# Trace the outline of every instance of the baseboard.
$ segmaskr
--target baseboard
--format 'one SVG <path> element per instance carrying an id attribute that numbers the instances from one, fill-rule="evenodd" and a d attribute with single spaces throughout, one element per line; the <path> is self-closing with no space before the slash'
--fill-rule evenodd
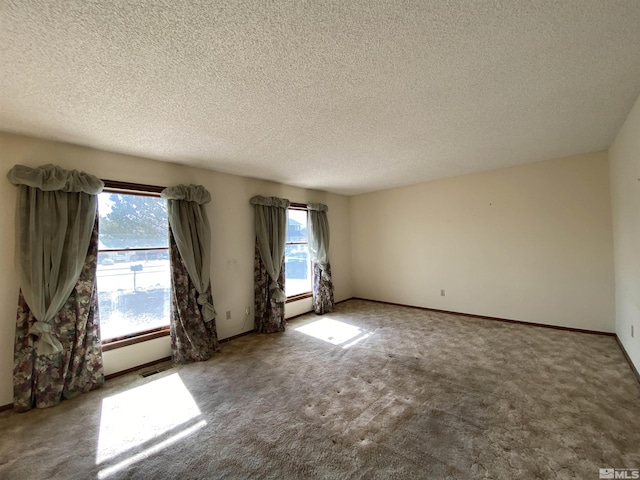
<path id="1" fill-rule="evenodd" d="M 171 357 L 165 357 L 160 359 L 140 365 L 121 371 L 111 374 L 105 376 L 105 380 L 110 380 L 114 378 L 134 372 L 138 370 L 146 368 L 171 360 Z M 13 403 L 9 404 L 0 406 L 0 412 L 9 410 L 13 408 Z"/>
<path id="2" fill-rule="evenodd" d="M 310 313 L 313 313 L 313 310 L 309 310 L 309 311 L 298 314 L 291 317 L 285 318 L 286 322 L 289 322 L 300 317 L 307 315 Z"/>
<path id="3" fill-rule="evenodd" d="M 311 310 L 293 316 L 286 319 L 287 322 L 291 320 L 295 319 L 314 312 L 313 307 Z M 334 302 L 334 306 L 341 303 L 354 299 L 354 297 L 350 297 L 337 302 Z"/>
<path id="4" fill-rule="evenodd" d="M 105 380 L 109 380 L 142 369 L 146 368 L 171 360 L 171 357 L 166 357 L 160 359 L 111 374 L 105 376 Z M 248 331 L 219 340 L 219 343 L 225 343 L 233 340 L 257 332 L 254 328 L 253 330 Z M 314 311 L 311 310 L 289 318 L 288 317 L 287 321 L 294 319 L 312 312 Z M 12 404 L 5 406 L 0 406 L 0 411 L 11 409 L 14 405 Z M 352 297 L 334 303 L 337 304 L 353 299 Z"/>
<path id="5" fill-rule="evenodd" d="M 337 302 L 334 302 L 334 306 L 335 305 L 354 299 L 356 299 L 356 297 L 350 297 L 348 298 L 347 298 Z"/>
<path id="6" fill-rule="evenodd" d="M 353 299 L 409 308 L 413 308 L 421 310 L 452 314 L 468 317 L 483 319 L 530 326 L 539 327 L 590 334 L 609 336 L 613 336 L 618 344 L 632 371 L 636 379 L 640 384 L 640 373 L 633 363 L 630 357 L 626 351 L 618 336 L 614 333 L 560 326 L 551 325 L 545 324 L 493 317 L 436 309 L 382 301 L 367 299 L 359 297 L 353 297 Z"/>
<path id="7" fill-rule="evenodd" d="M 613 336 L 618 344 L 632 371 L 632 372 L 640 384 L 640 373 L 635 366 L 619 338 L 615 333 L 597 331 L 558 326 L 493 317 L 429 308 L 376 300 L 367 299 L 359 297 L 351 297 L 334 303 L 337 304 L 352 300 L 359 300 L 390 305 L 417 309 L 421 310 L 452 314 L 475 318 L 483 319 L 547 328 L 608 336 Z M 105 376 L 105 379 L 108 380 L 171 360 L 171 357 L 166 357 L 161 359 L 118 372 Z M 254 329 L 237 335 L 220 340 L 221 344 L 249 334 L 256 333 Z M 13 403 L 0 406 L 0 412 L 13 409 Z M 305 315 L 311 312 L 307 312 L 290 318 L 289 320 Z"/>
<path id="8" fill-rule="evenodd" d="M 171 357 L 166 357 L 150 362 L 132 367 L 128 369 L 110 374 L 105 376 L 105 380 L 109 380 L 117 377 L 131 373 L 141 369 L 151 367 L 160 363 L 163 363 L 171 360 Z M 249 330 L 251 331 L 244 332 L 234 336 L 219 340 L 219 343 L 224 343 L 235 339 L 255 332 L 255 330 Z"/>
<path id="9" fill-rule="evenodd" d="M 615 333 L 569 327 L 537 323 L 503 318 L 472 314 L 468 313 L 451 311 L 425 307 L 395 303 L 369 299 L 358 297 L 353 297 L 355 299 L 396 306 L 418 309 L 428 311 L 458 315 L 473 318 L 498 321 L 508 323 L 519 324 L 529 326 L 548 328 L 552 329 L 599 335 L 610 336 L 615 336 Z"/>
<path id="10" fill-rule="evenodd" d="M 223 339 L 219 340 L 219 343 L 223 343 L 228 342 L 241 337 L 254 333 L 256 333 L 255 329 L 248 331 Z"/>
<path id="11" fill-rule="evenodd" d="M 146 368 L 162 363 L 166 362 L 171 360 L 171 357 L 165 357 L 160 359 L 150 362 L 129 368 L 129 369 L 124 370 L 114 373 L 105 376 L 105 380 L 110 380 L 114 378 L 134 372 L 138 370 Z"/>
<path id="12" fill-rule="evenodd" d="M 633 363 L 631 359 L 619 338 L 616 334 L 615 338 L 620 348 L 630 367 L 638 382 L 640 383 L 640 373 Z"/>

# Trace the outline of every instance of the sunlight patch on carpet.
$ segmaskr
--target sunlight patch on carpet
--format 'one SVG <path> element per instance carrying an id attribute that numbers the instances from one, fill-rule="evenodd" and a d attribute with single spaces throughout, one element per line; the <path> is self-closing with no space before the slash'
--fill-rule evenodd
<path id="1" fill-rule="evenodd" d="M 342 348 L 348 348 L 364 340 L 372 335 L 372 333 L 364 333 L 350 342 L 346 344 L 343 345 Z"/>
<path id="2" fill-rule="evenodd" d="M 325 341 L 334 345 L 343 345 L 343 348 L 347 348 L 372 335 L 364 331 L 358 327 L 340 321 L 325 317 L 321 319 L 297 328 L 295 330 L 318 339 Z"/>
<path id="3" fill-rule="evenodd" d="M 103 469 L 98 472 L 98 478 L 101 479 L 107 478 L 112 475 L 126 468 L 135 463 L 145 459 L 171 445 L 187 437 L 203 427 L 208 423 L 204 420 L 203 420 L 162 441 L 112 466 Z"/>
<path id="4" fill-rule="evenodd" d="M 178 373 L 175 373 L 121 393 L 103 399 L 98 444 L 96 455 L 96 465 L 112 459 L 131 449 L 142 445 L 202 414 Z"/>

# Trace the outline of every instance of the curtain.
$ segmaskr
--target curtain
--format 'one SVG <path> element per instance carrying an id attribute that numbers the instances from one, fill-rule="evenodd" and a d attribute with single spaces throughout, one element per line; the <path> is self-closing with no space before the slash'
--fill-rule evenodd
<path id="1" fill-rule="evenodd" d="M 313 264 L 313 305 L 314 311 L 318 314 L 324 314 L 332 311 L 334 305 L 333 288 L 330 264 L 328 256 L 330 235 L 327 215 L 328 207 L 323 204 L 312 204 L 308 204 L 309 222 L 309 247 L 311 260 Z"/>
<path id="2" fill-rule="evenodd" d="M 220 350 L 215 319 L 205 322 L 197 300 L 200 295 L 194 283 L 189 276 L 186 265 L 181 256 L 172 231 L 170 227 L 169 233 L 170 239 L 170 250 L 172 285 L 172 305 L 170 329 L 172 356 L 174 363 L 188 363 L 196 361 L 204 361 L 210 358 L 215 352 Z M 211 296 L 210 285 L 206 292 L 207 297 Z"/>
<path id="3" fill-rule="evenodd" d="M 103 375 L 95 279 L 96 275 L 98 239 L 97 194 L 103 189 L 103 182 L 98 178 L 79 171 L 67 171 L 51 164 L 36 168 L 17 165 L 7 175 L 10 182 L 18 186 L 18 197 L 16 213 L 16 268 L 20 284 L 14 355 L 14 405 L 16 410 L 25 411 L 35 406 L 41 408 L 55 405 L 62 399 L 100 386 L 103 382 Z"/>
<path id="4" fill-rule="evenodd" d="M 284 290 L 284 256 L 287 228 L 287 209 L 290 204 L 289 200 L 275 197 L 253 196 L 250 201 L 255 210 L 255 221 L 256 239 L 254 273 L 255 307 L 254 307 L 256 330 L 262 333 L 273 333 L 280 332 L 285 330 L 284 306 L 286 298 Z"/>
<path id="5" fill-rule="evenodd" d="M 210 279 L 210 256 L 211 234 L 205 206 L 211 199 L 209 192 L 201 185 L 179 185 L 164 189 L 161 196 L 167 200 L 170 231 L 170 239 L 172 282 L 172 311 L 170 328 L 173 360 L 178 363 L 208 360 L 219 347 L 215 320 L 216 312 L 212 301 Z"/>
<path id="6" fill-rule="evenodd" d="M 254 259 L 254 297 L 255 329 L 260 333 L 275 333 L 284 331 L 286 323 L 284 318 L 285 314 L 285 301 L 276 301 L 270 289 L 272 283 L 271 278 L 261 258 L 260 252 L 256 244 Z M 284 255 L 283 257 L 277 283 L 280 289 L 284 289 L 285 278 Z"/>

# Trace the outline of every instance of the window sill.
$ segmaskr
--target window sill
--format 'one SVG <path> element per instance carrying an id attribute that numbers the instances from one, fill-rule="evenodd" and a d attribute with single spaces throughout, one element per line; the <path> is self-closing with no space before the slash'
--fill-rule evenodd
<path id="1" fill-rule="evenodd" d="M 304 293 L 288 297 L 287 298 L 285 303 L 289 303 L 308 298 L 312 298 L 312 292 L 306 292 Z"/>
<path id="2" fill-rule="evenodd" d="M 167 336 L 170 334 L 169 327 L 161 327 L 161 328 L 141 333 L 126 337 L 107 340 L 102 342 L 102 351 L 108 351 L 143 342 Z"/>

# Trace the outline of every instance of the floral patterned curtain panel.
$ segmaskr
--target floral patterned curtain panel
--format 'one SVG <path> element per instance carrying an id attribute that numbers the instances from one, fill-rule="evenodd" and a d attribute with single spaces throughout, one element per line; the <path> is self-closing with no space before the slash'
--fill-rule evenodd
<path id="1" fill-rule="evenodd" d="M 284 316 L 284 306 L 286 298 L 284 291 L 284 255 L 286 238 L 287 220 L 286 211 L 290 204 L 289 200 L 276 197 L 253 196 L 249 202 L 255 207 L 255 219 L 256 241 L 254 270 L 255 302 L 254 308 L 256 329 L 260 333 L 274 333 L 284 331 L 286 324 Z"/>
<path id="2" fill-rule="evenodd" d="M 333 287 L 331 275 L 331 269 L 328 256 L 330 235 L 327 215 L 328 207 L 323 204 L 316 204 L 312 203 L 307 206 L 309 213 L 309 247 L 311 258 L 313 265 L 313 305 L 314 311 L 318 314 L 323 314 L 333 311 L 334 304 Z"/>
<path id="3" fill-rule="evenodd" d="M 169 234 L 171 270 L 172 278 L 172 305 L 170 329 L 172 356 L 174 363 L 187 363 L 207 360 L 216 352 L 220 350 L 215 319 L 207 322 L 204 318 L 198 300 L 200 294 L 190 276 L 176 244 L 173 233 L 170 227 Z M 211 289 L 209 285 L 205 294 L 211 299 Z"/>
<path id="4" fill-rule="evenodd" d="M 98 218 L 96 217 L 89 248 L 79 279 L 66 302 L 52 321 L 52 331 L 61 345 L 62 351 L 54 355 L 37 355 L 38 338 L 30 334 L 30 329 L 36 320 L 21 291 L 19 296 L 14 355 L 14 409 L 21 413 L 34 407 L 41 408 L 55 406 L 64 398 L 71 398 L 77 395 L 100 387 L 104 382 L 96 276 L 98 245 Z"/>
<path id="5" fill-rule="evenodd" d="M 219 347 L 215 320 L 216 314 L 212 299 L 210 280 L 210 256 L 211 234 L 205 204 L 211 201 L 210 193 L 201 185 L 179 185 L 167 188 L 160 195 L 167 200 L 170 229 L 170 242 L 172 278 L 172 311 L 170 327 L 173 360 L 178 363 L 208 360 Z"/>
<path id="6" fill-rule="evenodd" d="M 322 269 L 319 264 L 314 262 L 313 267 L 312 305 L 315 313 L 318 314 L 322 314 L 332 312 L 334 307 L 334 303 L 333 284 L 331 278 L 331 267 L 328 261 L 324 269 Z"/>
<path id="7" fill-rule="evenodd" d="M 52 406 L 62 399 L 100 386 L 104 380 L 103 376 L 96 288 L 98 234 L 96 194 L 102 190 L 103 184 L 99 178 L 77 171 L 67 171 L 52 165 L 34 168 L 17 165 L 8 173 L 8 179 L 19 188 L 16 215 L 16 269 L 19 275 L 20 289 L 14 355 L 14 408 L 19 411 Z"/>
<path id="8" fill-rule="evenodd" d="M 261 258 L 260 252 L 256 244 L 254 259 L 254 294 L 255 302 L 254 306 L 255 322 L 255 328 L 260 333 L 275 333 L 284 331 L 286 326 L 285 315 L 285 301 L 277 301 L 272 294 L 271 286 L 273 282 Z M 283 256 L 279 275 L 276 284 L 280 289 L 284 289 L 285 283 L 285 275 L 284 256 Z"/>

